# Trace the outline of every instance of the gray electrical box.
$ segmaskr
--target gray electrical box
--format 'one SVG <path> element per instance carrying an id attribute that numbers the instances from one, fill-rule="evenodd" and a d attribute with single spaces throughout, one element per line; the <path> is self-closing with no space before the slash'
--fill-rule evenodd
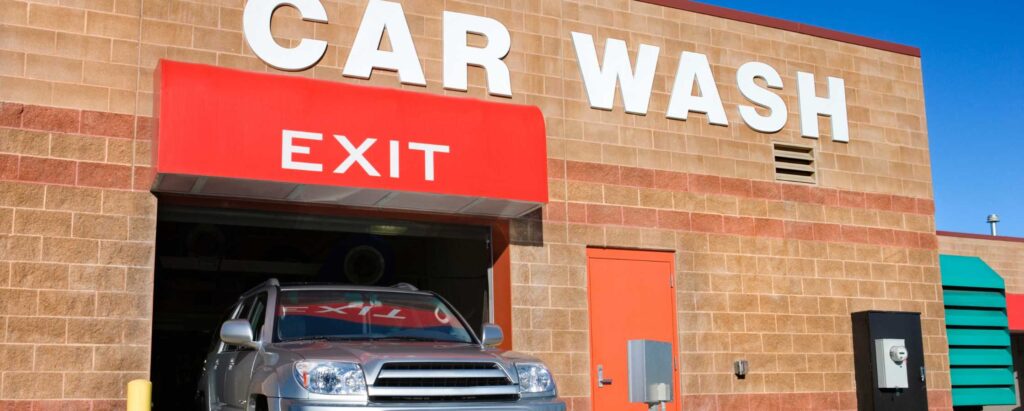
<path id="1" fill-rule="evenodd" d="M 628 345 L 628 386 L 629 402 L 636 403 L 655 404 L 673 401 L 674 383 L 674 373 L 672 344 L 665 342 L 646 340 L 629 340 Z"/>

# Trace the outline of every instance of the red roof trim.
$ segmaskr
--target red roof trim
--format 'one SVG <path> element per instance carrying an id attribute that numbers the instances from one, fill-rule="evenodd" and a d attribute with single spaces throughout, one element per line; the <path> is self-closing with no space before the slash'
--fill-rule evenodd
<path id="1" fill-rule="evenodd" d="M 837 31 L 787 20 L 701 3 L 689 0 L 638 0 L 642 2 L 738 21 L 784 30 L 800 33 L 821 38 L 833 40 L 920 58 L 921 53 L 919 48 L 872 38 Z"/>
<path id="2" fill-rule="evenodd" d="M 1024 243 L 1024 238 L 1020 237 L 999 236 L 995 236 L 979 234 L 966 233 L 943 231 L 938 231 L 935 233 L 939 236 L 954 237 L 974 239 L 1011 242 L 1017 242 Z"/>

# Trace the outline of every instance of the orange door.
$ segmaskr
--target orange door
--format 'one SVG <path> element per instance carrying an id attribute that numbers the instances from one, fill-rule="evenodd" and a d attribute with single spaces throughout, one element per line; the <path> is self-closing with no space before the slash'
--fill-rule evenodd
<path id="1" fill-rule="evenodd" d="M 631 404 L 628 400 L 627 342 L 639 338 L 672 343 L 674 353 L 678 353 L 676 338 L 676 318 L 673 254 L 668 252 L 598 249 L 588 249 L 588 275 L 591 342 L 591 387 L 594 411 L 645 411 L 649 409 L 643 404 Z M 676 410 L 679 396 L 678 361 L 673 357 L 675 372 L 673 401 L 666 409 Z M 602 379 L 599 383 L 599 366 Z"/>

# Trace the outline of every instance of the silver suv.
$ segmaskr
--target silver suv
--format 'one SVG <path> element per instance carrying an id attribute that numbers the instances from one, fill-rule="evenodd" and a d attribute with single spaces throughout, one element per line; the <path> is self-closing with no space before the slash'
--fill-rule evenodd
<path id="1" fill-rule="evenodd" d="M 389 411 L 443 410 L 565 411 L 565 404 L 557 398 L 556 385 L 547 367 L 535 358 L 494 348 L 504 339 L 500 327 L 486 323 L 479 339 L 461 316 L 440 296 L 404 285 L 389 288 L 330 285 L 281 285 L 274 279 L 243 294 L 220 329 L 220 338 L 206 358 L 199 386 L 200 409 L 211 411 L 319 411 L 344 410 Z"/>

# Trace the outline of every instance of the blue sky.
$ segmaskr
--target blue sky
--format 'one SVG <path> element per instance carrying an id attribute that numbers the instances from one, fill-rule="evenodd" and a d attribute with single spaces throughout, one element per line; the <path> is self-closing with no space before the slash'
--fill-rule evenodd
<path id="1" fill-rule="evenodd" d="M 799 0 L 775 1 L 703 0 L 703 2 L 905 44 L 921 48 L 937 216 L 937 229 L 942 230 L 987 234 L 986 215 L 997 212 L 1003 220 L 998 226 L 1000 235 L 1024 237 L 1024 33 L 1021 29 L 1024 18 L 1024 1 L 981 1 L 974 3 L 939 1 L 903 0 L 842 2 Z"/>

